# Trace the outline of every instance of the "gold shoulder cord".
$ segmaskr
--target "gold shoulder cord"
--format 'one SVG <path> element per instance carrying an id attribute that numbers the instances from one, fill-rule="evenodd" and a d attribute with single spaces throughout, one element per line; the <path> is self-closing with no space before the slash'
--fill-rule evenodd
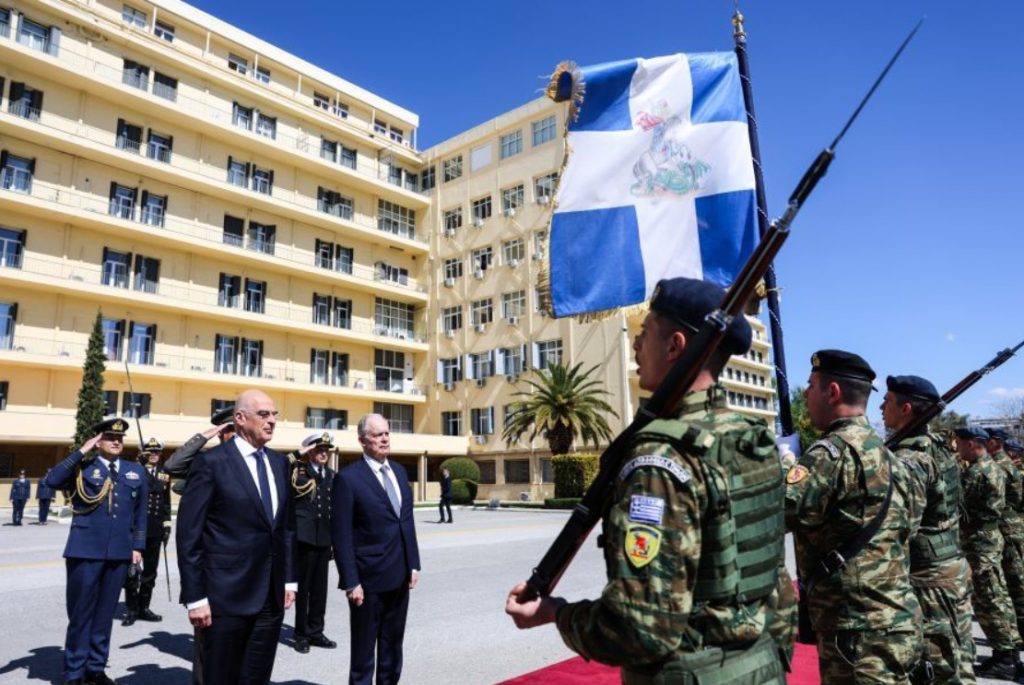
<path id="1" fill-rule="evenodd" d="M 315 493 L 318 485 L 313 477 L 308 478 L 307 482 L 301 485 L 298 484 L 298 474 L 301 464 L 295 463 L 292 470 L 291 481 L 292 485 L 297 497 L 304 497 Z"/>
<path id="2" fill-rule="evenodd" d="M 74 496 L 86 506 L 80 509 L 76 509 L 74 503 L 74 497 L 68 497 L 68 491 L 65 491 L 65 496 L 72 500 L 72 512 L 76 515 L 86 515 L 90 514 L 98 508 L 100 504 L 109 494 L 112 488 L 112 482 L 108 475 L 98 493 L 91 497 L 86 491 L 83 476 L 83 469 L 79 468 L 76 480 Z"/>

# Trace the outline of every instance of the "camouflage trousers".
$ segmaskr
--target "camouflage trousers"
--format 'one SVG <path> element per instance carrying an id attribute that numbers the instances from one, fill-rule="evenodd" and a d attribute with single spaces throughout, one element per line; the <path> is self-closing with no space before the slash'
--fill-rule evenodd
<path id="1" fill-rule="evenodd" d="M 767 631 L 775 641 L 787 673 L 790 669 L 795 645 L 797 629 L 797 598 L 794 584 L 787 570 L 784 566 L 779 569 L 779 576 L 776 589 L 771 598 L 771 617 L 767 626 Z"/>
<path id="2" fill-rule="evenodd" d="M 909 685 L 911 672 L 918 665 L 922 650 L 921 634 L 916 627 L 901 631 L 859 631 L 817 632 L 817 641 L 821 682 L 830 685 Z"/>
<path id="3" fill-rule="evenodd" d="M 972 632 L 972 611 L 969 587 L 965 586 L 956 588 L 915 586 L 914 589 L 922 609 L 923 617 L 924 658 L 930 664 L 931 674 L 923 666 L 918 668 L 911 674 L 911 682 L 915 685 L 926 685 L 930 683 L 956 685 L 972 685 L 976 683 L 973 668 L 975 648 Z M 966 563 L 960 558 L 959 563 Z"/>
<path id="4" fill-rule="evenodd" d="M 1014 608 L 1017 621 L 1018 633 L 1024 638 L 1024 539 L 1013 537 L 1006 537 L 1005 541 L 1002 562 L 1002 567 L 1007 586 L 1007 590 Z"/>
<path id="5" fill-rule="evenodd" d="M 993 650 L 1011 651 L 1015 649 L 1020 640 L 1014 608 L 1008 593 L 1001 565 L 1003 549 L 1001 534 L 996 530 L 976 533 L 965 547 L 965 554 L 970 564 L 972 572 L 972 602 L 977 620 Z M 991 544 L 978 544 L 983 541 Z"/>

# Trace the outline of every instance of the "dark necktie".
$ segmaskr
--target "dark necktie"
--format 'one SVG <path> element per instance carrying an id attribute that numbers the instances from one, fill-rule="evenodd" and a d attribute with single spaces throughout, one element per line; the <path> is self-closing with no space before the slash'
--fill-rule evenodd
<path id="1" fill-rule="evenodd" d="M 109 470 L 109 476 L 112 483 L 116 483 L 118 476 L 118 472 L 116 462 L 112 461 L 111 460 Z"/>
<path id="2" fill-rule="evenodd" d="M 257 473 L 259 485 L 260 495 L 268 521 L 273 522 L 274 517 L 270 486 L 265 459 L 264 451 L 261 449 L 253 454 L 256 461 Z"/>
<path id="3" fill-rule="evenodd" d="M 400 506 L 397 493 L 389 475 L 390 470 L 387 463 L 380 468 L 384 489 L 389 500 L 396 515 L 400 517 Z"/>

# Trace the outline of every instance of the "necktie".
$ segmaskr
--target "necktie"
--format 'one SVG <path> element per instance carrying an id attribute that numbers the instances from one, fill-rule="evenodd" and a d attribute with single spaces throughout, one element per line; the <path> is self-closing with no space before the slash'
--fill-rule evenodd
<path id="1" fill-rule="evenodd" d="M 381 467 L 381 471 L 384 489 L 389 500 L 396 515 L 400 517 L 400 506 L 398 496 L 394 486 L 391 481 L 389 474 L 390 470 L 387 464 L 386 464 Z"/>
<path id="2" fill-rule="evenodd" d="M 109 476 L 112 483 L 116 483 L 118 476 L 118 472 L 116 462 L 112 461 L 109 468 Z"/>
<path id="3" fill-rule="evenodd" d="M 260 495 L 263 505 L 264 511 L 267 517 L 268 521 L 273 522 L 274 517 L 270 486 L 264 452 L 261 448 L 253 455 L 256 461 L 257 473 L 259 485 Z"/>

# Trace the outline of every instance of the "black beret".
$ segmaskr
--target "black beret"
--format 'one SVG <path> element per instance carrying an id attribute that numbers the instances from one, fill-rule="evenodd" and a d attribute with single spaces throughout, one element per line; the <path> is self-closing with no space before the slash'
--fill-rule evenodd
<path id="1" fill-rule="evenodd" d="M 234 404 L 220 410 L 214 413 L 211 418 L 211 423 L 214 425 L 219 426 L 227 422 L 232 421 L 235 410 Z"/>
<path id="2" fill-rule="evenodd" d="M 856 354 L 840 350 L 826 349 L 814 353 L 811 358 L 812 371 L 816 371 L 834 376 L 869 382 L 873 381 L 876 377 L 876 373 L 864 359 Z"/>
<path id="3" fill-rule="evenodd" d="M 889 375 L 886 380 L 887 389 L 894 393 L 918 399 L 934 402 L 939 402 L 941 398 L 936 388 L 930 381 L 918 376 L 910 375 L 895 376 Z"/>
<path id="4" fill-rule="evenodd" d="M 650 310 L 696 333 L 703 324 L 706 316 L 719 307 L 726 293 L 720 286 L 701 280 L 680 277 L 660 280 L 656 286 L 650 302 Z M 743 354 L 750 349 L 752 338 L 752 329 L 742 314 L 735 318 L 726 331 L 721 346 L 732 355 Z"/>
<path id="5" fill-rule="evenodd" d="M 987 432 L 982 428 L 975 426 L 966 426 L 968 427 L 957 428 L 954 432 L 957 437 L 984 442 L 988 437 Z"/>
<path id="6" fill-rule="evenodd" d="M 112 417 L 93 425 L 90 429 L 92 433 L 97 434 L 108 433 L 124 435 L 129 430 L 129 424 L 125 419 L 118 417 Z"/>
<path id="7" fill-rule="evenodd" d="M 987 429 L 988 438 L 997 440 L 1002 442 L 1007 440 L 1012 437 L 1005 429 L 997 427 Z"/>

